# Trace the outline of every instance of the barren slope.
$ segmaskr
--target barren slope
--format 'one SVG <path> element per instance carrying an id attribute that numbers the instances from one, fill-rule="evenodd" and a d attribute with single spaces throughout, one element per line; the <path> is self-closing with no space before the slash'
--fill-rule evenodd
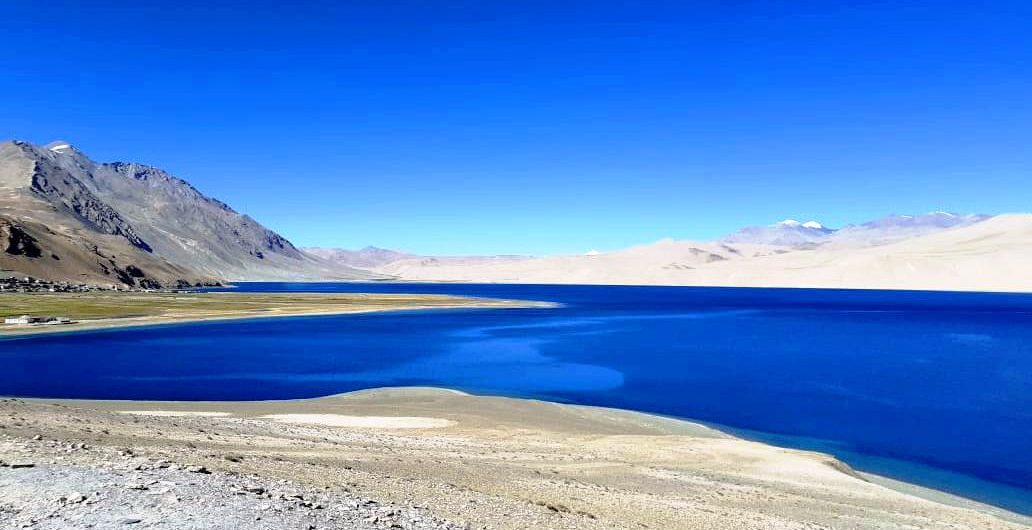
<path id="1" fill-rule="evenodd" d="M 788 287 L 1013 291 L 1032 292 L 1032 275 L 1026 274 L 1032 264 L 1032 214 L 1010 214 L 874 246 L 867 243 L 820 245 L 809 250 L 770 246 L 666 241 L 606 254 L 541 258 L 516 262 L 422 266 L 409 260 L 394 263 L 378 270 L 406 280 L 496 282 Z"/>

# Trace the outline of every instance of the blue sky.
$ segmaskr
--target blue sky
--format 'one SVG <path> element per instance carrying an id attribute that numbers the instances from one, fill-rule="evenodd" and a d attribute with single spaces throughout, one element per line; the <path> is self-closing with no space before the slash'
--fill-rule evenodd
<path id="1" fill-rule="evenodd" d="M 71 141 L 99 161 L 133 160 L 165 168 L 302 245 L 354 247 L 370 244 L 425 253 L 559 253 L 616 248 L 663 238 L 711 238 L 745 225 L 812 217 L 834 226 L 888 214 L 943 210 L 992 213 L 1029 210 L 1032 190 L 1032 9 L 1027 2 L 436 2 L 430 1 L 320 2 L 220 2 L 216 9 L 201 2 L 80 2 L 11 0 L 0 14 L 0 137 L 44 143 L 57 138 Z"/>

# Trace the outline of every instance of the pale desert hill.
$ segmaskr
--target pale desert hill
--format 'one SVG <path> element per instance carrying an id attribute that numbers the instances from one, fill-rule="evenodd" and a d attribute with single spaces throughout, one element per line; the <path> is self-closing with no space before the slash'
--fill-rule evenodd
<path id="1" fill-rule="evenodd" d="M 426 256 L 369 246 L 358 250 L 322 247 L 305 247 L 301 249 L 305 253 L 323 260 L 327 263 L 333 265 L 369 270 L 381 275 L 393 276 L 382 271 L 401 271 L 411 268 L 462 267 L 477 265 L 494 265 L 520 262 L 535 259 L 530 256 L 514 255 Z"/>
<path id="2" fill-rule="evenodd" d="M 370 270 L 401 268 L 408 266 L 422 267 L 461 266 L 489 264 L 510 263 L 532 259 L 532 256 L 510 255 L 428 256 L 370 246 L 355 250 L 324 247 L 304 247 L 300 249 L 305 253 L 323 260 L 333 266 Z M 408 265 L 393 265 L 402 262 Z"/>
<path id="3" fill-rule="evenodd" d="M 1026 274 L 1032 262 L 1032 214 L 1011 214 L 940 230 L 890 243 L 872 245 L 866 239 L 856 244 L 830 244 L 801 249 L 781 246 L 673 241 L 667 240 L 622 251 L 592 255 L 551 257 L 508 263 L 426 267 L 410 261 L 396 262 L 377 270 L 404 280 L 530 283 L 557 283 L 838 288 L 1007 291 L 1032 292 L 1032 275 Z"/>
<path id="4" fill-rule="evenodd" d="M 582 283 L 595 284 L 618 283 L 653 283 L 676 271 L 685 271 L 709 264 L 777 252 L 778 248 L 765 245 L 731 245 L 720 243 L 677 241 L 669 239 L 616 252 L 566 256 L 554 256 L 541 258 L 460 260 L 443 258 L 429 258 L 401 260 L 376 269 L 379 272 L 407 280 L 474 281 L 524 283 Z"/>
<path id="5" fill-rule="evenodd" d="M 305 247 L 301 249 L 305 253 L 319 258 L 337 266 L 361 268 L 371 268 L 383 266 L 400 260 L 414 258 L 414 254 L 371 246 L 367 246 L 357 250 L 353 250 L 337 248 L 315 247 Z"/>
<path id="6" fill-rule="evenodd" d="M 695 285 L 722 285 L 937 290 L 1032 292 L 1032 275 L 1028 274 L 1032 259 L 1032 214 L 1008 214 L 994 217 L 977 223 L 883 245 L 863 248 L 839 247 L 820 248 L 810 251 L 800 251 L 701 270 L 688 281 Z"/>

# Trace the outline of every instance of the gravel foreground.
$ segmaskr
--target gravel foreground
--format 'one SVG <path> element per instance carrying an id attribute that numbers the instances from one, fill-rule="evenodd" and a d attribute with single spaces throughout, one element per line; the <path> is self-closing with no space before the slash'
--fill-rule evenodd
<path id="1" fill-rule="evenodd" d="M 697 424 L 631 412 L 513 399 L 472 396 L 436 389 L 382 389 L 311 400 L 223 403 L 65 401 L 0 399 L 0 529 L 392 529 L 567 529 L 804 530 L 827 529 L 964 529 L 1015 530 L 1029 527 L 1030 518 L 913 486 L 894 489 L 872 482 L 829 456 L 741 440 Z"/>
<path id="2" fill-rule="evenodd" d="M 153 461 L 143 458 L 125 457 L 124 461 L 101 467 L 43 464 L 6 470 L 0 477 L 0 491 L 4 492 L 0 506 L 0 528 L 68 529 L 73 528 L 155 528 L 181 530 L 202 528 L 249 529 L 359 529 L 363 530 L 390 529 L 447 530 L 465 528 L 442 520 L 415 506 L 382 505 L 370 499 L 344 492 L 316 491 L 286 480 L 270 481 L 254 475 L 212 473 L 200 466 L 185 467 L 165 461 Z M 40 453 L 6 441 L 4 453 L 16 455 L 20 452 Z M 15 466 L 29 465 L 30 461 L 22 461 Z"/>

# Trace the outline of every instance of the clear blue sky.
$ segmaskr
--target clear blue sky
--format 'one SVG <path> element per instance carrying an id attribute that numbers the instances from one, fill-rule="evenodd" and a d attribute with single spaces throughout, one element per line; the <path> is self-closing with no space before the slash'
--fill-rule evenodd
<path id="1" fill-rule="evenodd" d="M 765 224 L 790 216 L 838 225 L 888 214 L 945 210 L 989 213 L 1032 210 L 1032 2 L 605 2 L 377 1 L 363 2 L 194 2 L 85 2 L 9 0 L 0 9 L 0 137 L 38 142 L 67 139 L 100 161 L 131 160 L 163 167 L 301 244 L 352 247 L 370 244 L 425 253 L 554 253 L 616 248 L 666 237 L 709 238 L 748 224 Z"/>

